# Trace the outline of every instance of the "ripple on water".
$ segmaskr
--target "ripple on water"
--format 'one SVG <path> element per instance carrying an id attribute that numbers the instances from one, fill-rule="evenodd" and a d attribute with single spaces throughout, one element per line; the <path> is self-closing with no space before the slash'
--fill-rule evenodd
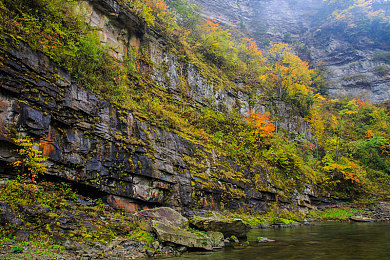
<path id="1" fill-rule="evenodd" d="M 254 241 L 259 237 L 266 237 L 277 241 L 270 243 L 260 244 L 257 246 L 251 246 L 244 249 L 235 249 L 229 248 L 211 253 L 207 252 L 186 254 L 172 259 L 209 260 L 276 260 L 294 259 L 307 260 L 361 260 L 390 260 L 390 223 L 331 223 L 308 226 L 303 226 L 287 229 L 266 229 L 252 230 L 248 235 L 248 240 Z"/>

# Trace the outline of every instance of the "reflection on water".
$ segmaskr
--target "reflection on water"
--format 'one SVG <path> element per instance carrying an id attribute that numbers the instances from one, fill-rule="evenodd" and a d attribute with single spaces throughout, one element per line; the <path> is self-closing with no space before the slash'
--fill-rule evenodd
<path id="1" fill-rule="evenodd" d="M 185 254 L 179 257 L 169 259 L 177 259 L 222 260 L 229 259 L 234 260 L 238 259 L 247 260 L 257 259 L 262 260 L 305 259 L 332 259 L 349 260 L 353 259 L 376 260 L 390 260 L 390 223 L 334 223 L 330 224 L 325 224 L 284 229 L 272 229 L 252 230 L 248 235 L 248 240 L 255 241 L 257 237 L 266 237 L 270 239 L 276 240 L 276 242 L 261 245 L 254 247 L 248 247 L 244 249 L 227 249 L 210 253 L 195 253 Z"/>

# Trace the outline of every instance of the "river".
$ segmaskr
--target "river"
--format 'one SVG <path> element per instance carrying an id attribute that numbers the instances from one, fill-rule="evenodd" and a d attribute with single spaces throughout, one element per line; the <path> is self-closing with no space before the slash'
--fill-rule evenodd
<path id="1" fill-rule="evenodd" d="M 359 259 L 370 260 L 390 260 L 390 223 L 328 223 L 324 224 L 317 224 L 309 226 L 301 226 L 293 228 L 277 229 L 260 229 L 252 230 L 248 235 L 248 241 L 254 241 L 259 237 L 265 237 L 275 240 L 274 242 L 252 246 L 242 249 L 237 249 L 229 248 L 214 252 L 190 253 L 185 254 L 179 257 L 168 258 L 170 259 L 215 260 L 240 260 L 250 260 L 254 259 L 269 260 L 300 259 L 343 260 Z"/>

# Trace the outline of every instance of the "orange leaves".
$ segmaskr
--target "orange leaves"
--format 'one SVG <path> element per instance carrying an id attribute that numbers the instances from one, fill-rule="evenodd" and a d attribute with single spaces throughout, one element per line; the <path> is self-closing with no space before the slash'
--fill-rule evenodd
<path id="1" fill-rule="evenodd" d="M 388 154 L 386 155 L 390 156 L 390 144 L 386 144 L 380 147 L 382 152 L 382 154 Z"/>
<path id="2" fill-rule="evenodd" d="M 228 29 L 224 29 L 221 27 L 219 22 L 214 19 L 212 20 L 208 20 L 203 24 L 198 27 L 203 31 L 203 38 L 210 38 L 214 39 L 217 43 L 219 45 L 226 45 L 230 47 L 231 48 L 233 48 L 234 44 L 231 37 L 231 34 Z"/>
<path id="3" fill-rule="evenodd" d="M 12 166 L 15 167 L 19 167 L 23 164 L 22 163 L 21 161 L 16 161 L 12 163 Z"/>
<path id="4" fill-rule="evenodd" d="M 258 57 L 262 56 L 262 52 L 259 50 L 258 49 L 257 43 L 252 39 L 254 38 L 243 38 L 244 42 L 246 42 L 248 48 L 250 53 L 255 56 L 259 56 Z"/>
<path id="5" fill-rule="evenodd" d="M 275 130 L 275 127 L 272 120 L 270 120 L 269 115 L 269 113 L 256 113 L 252 111 L 249 111 L 249 116 L 247 119 L 252 126 L 256 129 L 252 132 L 262 138 L 272 137 Z"/>
<path id="6" fill-rule="evenodd" d="M 345 179 L 347 180 L 351 180 L 351 182 L 359 183 L 361 182 L 359 178 L 357 177 L 355 173 L 350 172 L 346 172 L 345 175 Z"/>
<path id="7" fill-rule="evenodd" d="M 357 174 L 352 172 L 352 171 L 356 170 L 357 166 L 357 164 L 353 162 L 349 161 L 345 161 L 346 165 L 333 162 L 323 167 L 323 170 L 329 173 L 330 173 L 333 178 L 340 178 L 339 181 L 343 179 L 347 181 L 351 181 L 353 185 L 353 183 L 359 183 L 362 181 L 358 178 Z"/>
<path id="8" fill-rule="evenodd" d="M 374 104 L 367 100 L 365 101 L 360 100 L 362 99 L 356 98 L 358 99 L 354 99 L 354 100 L 356 103 L 358 107 L 358 109 L 374 109 L 376 108 Z"/>
<path id="9" fill-rule="evenodd" d="M 220 29 L 221 29 L 219 22 L 214 19 L 212 20 L 207 20 L 206 22 L 206 26 L 204 28 L 209 32 L 216 31 Z"/>
<path id="10" fill-rule="evenodd" d="M 161 13 L 164 14 L 168 8 L 164 0 L 147 0 L 147 3 L 151 10 L 157 14 Z"/>

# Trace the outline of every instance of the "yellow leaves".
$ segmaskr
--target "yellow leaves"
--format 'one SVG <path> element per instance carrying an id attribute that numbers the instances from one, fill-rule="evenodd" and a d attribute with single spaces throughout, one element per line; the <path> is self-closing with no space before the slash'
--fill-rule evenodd
<path id="1" fill-rule="evenodd" d="M 319 93 L 318 92 L 315 96 L 316 100 L 320 102 L 325 101 L 326 101 L 326 98 L 324 97 Z"/>
<path id="2" fill-rule="evenodd" d="M 353 6 L 358 7 L 367 7 L 371 8 L 372 4 L 372 0 L 357 0 L 357 3 Z"/>
<path id="3" fill-rule="evenodd" d="M 352 162 L 345 158 L 342 158 L 345 160 L 343 160 L 345 164 L 335 163 L 335 162 L 328 164 L 322 168 L 325 172 L 327 172 L 332 176 L 337 178 L 337 176 L 347 181 L 351 181 L 353 183 L 360 183 L 361 181 L 357 175 L 357 174 L 353 172 L 353 171 L 357 169 L 359 167 L 355 164 L 357 163 Z"/>
<path id="4" fill-rule="evenodd" d="M 331 115 L 331 121 L 333 126 L 337 126 L 339 123 L 339 121 L 335 115 Z"/>
<path id="5" fill-rule="evenodd" d="M 285 55 L 282 63 L 285 67 L 286 69 L 286 73 L 285 77 L 293 82 L 296 82 L 300 84 L 305 85 L 307 89 L 309 87 L 312 82 L 312 75 L 313 71 L 309 69 L 308 63 L 304 61 L 303 61 L 297 56 L 290 53 Z"/>
<path id="6" fill-rule="evenodd" d="M 356 111 L 347 111 L 346 114 L 350 115 L 359 113 Z"/>
<path id="7" fill-rule="evenodd" d="M 317 139 L 319 143 L 322 143 L 322 141 L 325 131 L 325 121 L 322 115 L 318 109 L 312 109 L 311 114 L 309 119 L 310 125 L 311 130 Z"/>
<path id="8" fill-rule="evenodd" d="M 211 45 L 214 47 L 218 47 L 222 44 L 220 42 L 213 40 L 215 41 L 212 41 Z"/>
<path id="9" fill-rule="evenodd" d="M 198 26 L 197 32 L 200 38 L 200 42 L 197 38 L 195 45 L 203 55 L 207 59 L 213 63 L 221 67 L 227 68 L 233 70 L 242 67 L 243 64 L 241 60 L 239 59 L 237 45 L 228 29 L 225 29 L 220 26 L 219 22 L 215 20 L 208 20 L 204 23 Z"/>
<path id="10" fill-rule="evenodd" d="M 270 57 L 275 55 L 280 56 L 278 55 L 283 56 L 286 54 L 290 53 L 291 49 L 291 47 L 286 43 L 277 43 L 271 42 L 270 45 L 268 53 Z"/>
<path id="11" fill-rule="evenodd" d="M 39 144 L 32 142 L 32 139 L 25 137 L 20 137 L 14 140 L 15 142 L 20 148 L 16 150 L 21 158 L 21 160 L 16 161 L 12 163 L 12 166 L 17 169 L 18 169 L 19 173 L 27 175 L 35 182 L 39 175 L 47 173 L 47 168 L 43 163 L 46 159 L 43 157 L 42 152 L 36 149 L 35 147 L 39 148 Z"/>
<path id="12" fill-rule="evenodd" d="M 260 81 L 265 82 L 266 82 L 268 77 L 266 77 L 268 76 L 264 74 L 259 77 Z"/>
<path id="13" fill-rule="evenodd" d="M 164 25 L 164 30 L 168 33 L 172 33 L 177 27 L 176 20 L 172 12 L 169 11 L 165 0 L 118 0 L 118 2 L 123 8 L 123 6 L 133 11 L 137 11 L 139 15 L 143 18 L 148 26 L 152 27 L 156 26 L 156 20 L 159 20 L 159 25 Z"/>
<path id="14" fill-rule="evenodd" d="M 313 70 L 310 70 L 307 62 L 303 61 L 297 56 L 291 53 L 289 45 L 284 43 L 271 43 L 268 51 L 265 57 L 269 63 L 267 67 L 266 78 L 264 76 L 260 79 L 266 83 L 267 91 L 275 93 L 276 92 L 278 96 L 286 96 L 293 100 L 304 107 L 308 107 L 306 103 L 310 101 L 312 93 L 311 87 L 313 80 Z"/>
<path id="15" fill-rule="evenodd" d="M 329 164 L 323 167 L 322 169 L 327 172 L 343 172 L 350 167 L 348 166 L 336 163 L 332 163 L 330 164 Z"/>
<path id="16" fill-rule="evenodd" d="M 346 15 L 342 13 L 336 12 L 335 12 L 332 14 L 334 19 L 337 20 L 344 20 L 346 17 Z"/>

